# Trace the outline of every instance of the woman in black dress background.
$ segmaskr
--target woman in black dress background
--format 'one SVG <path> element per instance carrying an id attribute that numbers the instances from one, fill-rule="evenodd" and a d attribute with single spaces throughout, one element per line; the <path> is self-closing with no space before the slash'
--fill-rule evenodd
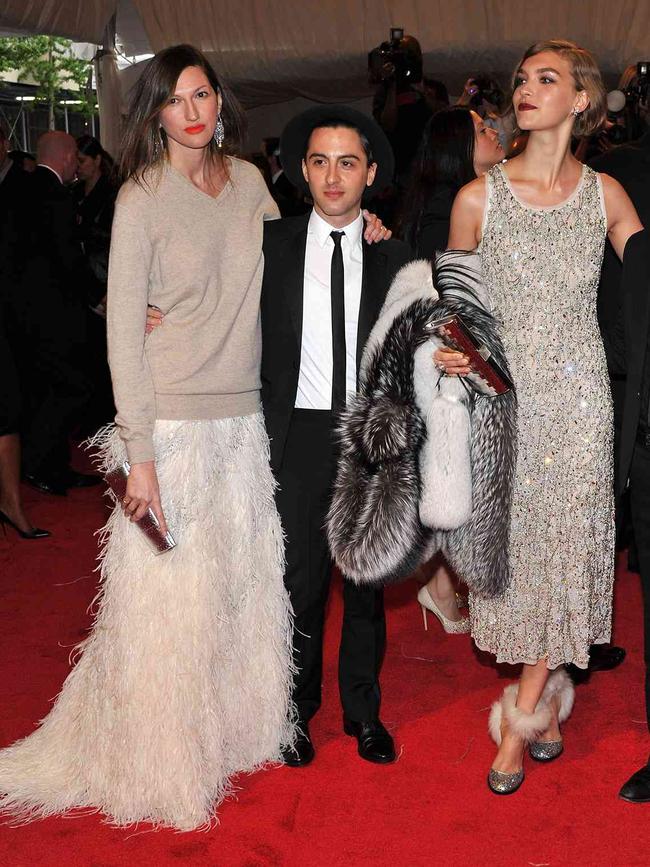
<path id="1" fill-rule="evenodd" d="M 402 238 L 410 244 L 416 256 L 432 259 L 437 251 L 444 251 L 447 246 L 451 209 L 456 194 L 462 186 L 485 173 L 505 156 L 496 131 L 485 124 L 476 112 L 465 107 L 457 106 L 438 111 L 428 122 L 415 160 L 409 186 L 403 201 L 399 223 Z"/>
<path id="2" fill-rule="evenodd" d="M 427 123 L 414 165 L 410 182 L 402 206 L 398 233 L 411 247 L 418 258 L 434 259 L 437 253 L 447 248 L 451 212 L 454 198 L 461 187 L 485 173 L 505 156 L 496 130 L 486 125 L 476 111 L 462 105 L 439 110 Z M 427 610 L 436 615 L 446 633 L 456 634 L 469 632 L 469 619 L 460 613 L 455 584 L 443 559 L 438 556 L 433 562 L 433 575 L 418 593 L 418 600 L 423 610 L 425 629 L 427 625 Z"/>

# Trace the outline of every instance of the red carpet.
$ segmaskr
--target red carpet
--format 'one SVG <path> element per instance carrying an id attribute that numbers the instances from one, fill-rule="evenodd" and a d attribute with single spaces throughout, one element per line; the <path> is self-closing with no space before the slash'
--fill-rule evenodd
<path id="1" fill-rule="evenodd" d="M 161 865 L 207 865 L 211 867 L 262 867 L 266 865 L 500 865 L 595 865 L 646 865 L 650 863 L 650 806 L 627 805 L 615 797 L 622 782 L 647 759 L 650 745 L 642 704 L 641 601 L 637 578 L 620 571 L 616 592 L 615 640 L 628 648 L 628 659 L 617 672 L 595 674 L 589 684 L 578 688 L 575 711 L 565 727 L 566 754 L 550 767 L 527 762 L 525 786 L 513 797 L 499 798 L 489 793 L 484 780 L 494 750 L 486 731 L 487 709 L 507 681 L 486 659 L 476 656 L 468 636 L 446 636 L 434 621 L 425 634 L 412 583 L 387 591 L 388 649 L 383 672 L 383 718 L 396 738 L 400 758 L 395 765 L 377 768 L 358 759 L 353 740 L 342 735 L 336 683 L 336 652 L 341 610 L 338 586 L 333 594 L 328 621 L 324 705 L 311 727 L 318 753 L 313 765 L 304 769 L 279 768 L 239 779 L 239 798 L 221 806 L 219 826 L 207 833 L 150 832 L 147 827 L 131 831 L 111 829 L 97 815 L 47 820 L 16 828 L 0 827 L 0 866 L 5 867 L 103 867 Z M 94 531 L 103 523 L 105 509 L 98 489 L 74 492 L 63 501 L 25 492 L 33 519 L 56 532 L 52 541 L 22 542 L 11 532 L 0 544 L 0 619 L 3 637 L 0 670 L 0 745 L 29 733 L 46 713 L 69 668 L 68 655 L 91 623 L 87 609 L 96 591 Z"/>

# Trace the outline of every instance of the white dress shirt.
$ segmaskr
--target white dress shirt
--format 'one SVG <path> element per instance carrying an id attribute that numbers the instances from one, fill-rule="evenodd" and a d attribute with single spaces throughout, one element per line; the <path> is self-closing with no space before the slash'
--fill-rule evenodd
<path id="1" fill-rule="evenodd" d="M 331 263 L 334 246 L 331 231 L 341 231 L 345 233 L 341 240 L 344 274 L 345 331 L 346 341 L 346 391 L 348 396 L 356 393 L 357 372 L 356 367 L 357 335 L 362 285 L 363 260 L 362 237 L 364 220 L 361 214 L 350 224 L 340 229 L 331 226 L 313 210 L 309 219 L 305 258 L 303 298 L 303 318 L 299 378 L 295 407 L 302 409 L 330 410 L 332 401 L 332 383 L 333 363 L 331 307 Z"/>

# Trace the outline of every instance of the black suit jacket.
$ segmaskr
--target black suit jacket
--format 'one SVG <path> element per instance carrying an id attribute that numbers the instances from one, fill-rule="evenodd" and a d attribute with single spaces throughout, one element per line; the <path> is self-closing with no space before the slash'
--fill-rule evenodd
<path id="1" fill-rule="evenodd" d="M 624 336 L 623 354 L 626 377 L 620 444 L 617 466 L 616 492 L 619 496 L 626 486 L 633 454 L 639 419 L 642 383 L 650 334 L 650 233 L 646 229 L 632 236 L 626 244 L 623 262 L 622 293 Z"/>
<path id="2" fill-rule="evenodd" d="M 0 213 L 4 213 L 7 209 L 13 205 L 14 197 L 19 194 L 28 178 L 28 174 L 13 162 L 4 178 L 0 183 Z"/>
<path id="3" fill-rule="evenodd" d="M 266 223 L 264 229 L 264 272 L 261 307 L 263 348 L 261 372 L 263 409 L 271 445 L 271 464 L 276 473 L 281 465 L 287 433 L 296 398 L 300 365 L 303 313 L 304 269 L 309 214 Z M 357 340 L 357 370 L 370 332 L 376 321 L 393 278 L 398 270 L 413 257 L 408 246 L 400 241 L 392 240 L 370 245 L 363 241 L 363 276 Z"/>
<path id="4" fill-rule="evenodd" d="M 68 190 L 49 169 L 40 166 L 29 176 L 16 217 L 20 239 L 15 267 L 19 292 L 17 303 L 23 310 L 26 323 L 38 333 L 50 333 L 56 328 L 64 339 L 83 340 L 88 298 L 98 282 L 86 262 L 77 234 L 75 207 Z"/>
<path id="5" fill-rule="evenodd" d="M 590 165 L 597 171 L 608 174 L 620 182 L 630 197 L 644 227 L 650 228 L 650 132 L 636 142 L 617 147 L 591 160 Z M 607 241 L 601 274 L 598 301 L 598 315 L 610 371 L 613 376 L 621 378 L 625 375 L 625 361 L 622 351 L 621 335 L 623 314 L 621 285 L 622 265 L 611 245 Z"/>

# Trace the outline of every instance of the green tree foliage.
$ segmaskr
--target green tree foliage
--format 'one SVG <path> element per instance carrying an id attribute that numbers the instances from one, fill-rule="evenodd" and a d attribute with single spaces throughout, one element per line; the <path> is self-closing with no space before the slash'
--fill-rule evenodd
<path id="1" fill-rule="evenodd" d="M 0 38 L 0 73 L 8 71 L 17 71 L 19 80 L 30 78 L 37 86 L 36 101 L 47 104 L 49 109 L 49 127 L 55 129 L 55 108 L 61 90 L 69 87 L 78 88 L 78 95 L 75 89 L 75 99 L 81 100 L 79 104 L 71 107 L 89 116 L 94 111 L 95 95 L 89 84 L 91 67 L 88 61 L 74 57 L 71 51 L 71 41 L 62 38 L 46 36 Z"/>

